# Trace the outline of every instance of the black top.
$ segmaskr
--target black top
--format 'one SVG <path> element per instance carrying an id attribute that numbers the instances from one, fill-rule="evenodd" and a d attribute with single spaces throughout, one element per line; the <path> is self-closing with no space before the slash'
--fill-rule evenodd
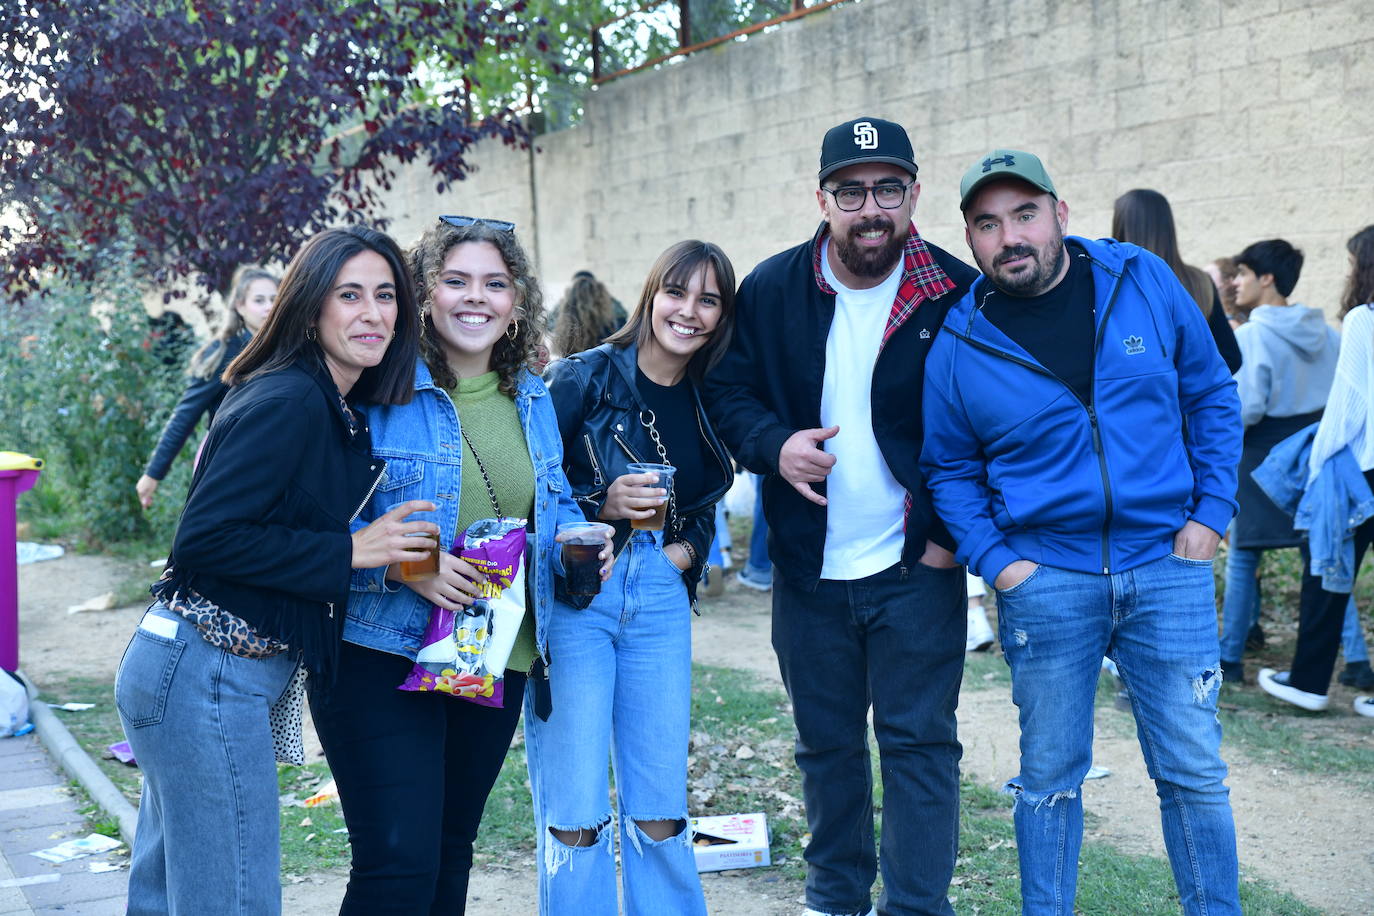
<path id="1" fill-rule="evenodd" d="M 1219 294 L 1214 289 L 1212 307 L 1208 317 L 1208 325 L 1218 349 L 1230 372 L 1234 375 L 1242 366 L 1242 357 L 1238 343 L 1220 300 Z"/>
<path id="2" fill-rule="evenodd" d="M 160 481 L 166 477 L 171 465 L 204 414 L 209 425 L 229 389 L 219 380 L 221 372 L 244 348 L 252 336 L 245 331 L 227 342 L 216 339 L 207 344 L 206 360 L 214 360 L 215 370 L 209 377 L 188 375 L 186 388 L 167 421 L 144 472 L 151 478 Z"/>
<path id="3" fill-rule="evenodd" d="M 1078 246 L 1069 244 L 1069 269 L 1063 280 L 1050 290 L 1038 296 L 1020 297 L 1006 294 L 990 284 L 982 305 L 983 314 L 1000 330 L 1022 347 L 1043 366 L 1071 387 L 1086 405 L 1090 400 L 1093 374 L 1095 323 L 1093 280 L 1088 258 Z"/>
<path id="4" fill-rule="evenodd" d="M 803 498 L 777 471 L 781 446 L 795 431 L 821 427 L 820 405 L 824 379 L 826 344 L 835 309 L 835 297 L 817 286 L 815 260 L 822 235 L 819 231 L 811 240 L 762 261 L 742 282 L 736 297 L 736 328 L 726 355 L 707 377 L 704 393 L 715 428 L 740 463 L 753 472 L 765 474 L 763 501 L 770 532 L 786 533 L 786 537 L 770 536 L 770 557 L 789 582 L 811 591 L 819 580 L 826 532 L 826 509 Z M 924 438 L 920 411 L 926 354 L 948 311 L 967 291 L 978 273 L 937 246 L 925 243 L 938 269 L 954 282 L 953 290 L 921 304 L 886 340 L 874 364 L 871 394 L 872 426 L 879 448 L 894 477 L 910 494 L 902 562 L 911 567 L 917 563 L 928 539 L 953 550 L 954 542 L 934 511 L 929 490 L 917 465 Z M 824 495 L 823 482 L 812 487 Z"/>
<path id="5" fill-rule="evenodd" d="M 675 499 L 686 505 L 696 502 L 707 488 L 703 470 L 704 464 L 710 457 L 704 451 L 704 444 L 698 424 L 690 382 L 685 378 L 673 386 L 663 386 L 651 381 L 637 366 L 636 371 L 636 385 L 645 404 L 655 415 L 654 424 L 668 457 L 668 463 L 677 468 L 674 478 Z M 659 461 L 659 457 L 651 457 L 648 461 Z"/>

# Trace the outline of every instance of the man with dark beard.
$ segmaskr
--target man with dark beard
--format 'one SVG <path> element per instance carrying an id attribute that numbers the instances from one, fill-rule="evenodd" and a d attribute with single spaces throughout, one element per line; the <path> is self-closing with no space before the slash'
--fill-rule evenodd
<path id="1" fill-rule="evenodd" d="M 910 220 L 920 189 L 910 140 L 900 124 L 863 117 L 832 128 L 822 142 L 817 198 L 823 221 L 811 240 L 759 264 L 739 288 L 733 343 L 708 380 L 708 398 L 717 430 L 742 464 L 761 475 L 773 570 L 773 643 L 793 706 L 808 825 L 806 902 L 810 914 L 868 914 L 877 866 L 867 719 L 871 705 L 884 779 L 880 915 L 953 914 L 947 896 L 957 850 L 959 744 L 956 737 L 955 706 L 964 658 L 966 607 L 963 573 L 953 561 L 951 539 L 936 517 L 916 461 L 921 448 L 920 396 L 924 358 L 950 304 L 961 297 L 977 272 L 921 239 Z"/>
<path id="2" fill-rule="evenodd" d="M 1236 844 L 1216 709 L 1221 676 L 1211 558 L 1233 512 L 1243 430 L 1236 387 L 1195 302 L 1163 260 L 1131 244 L 1064 236 L 1069 212 L 1036 155 L 999 148 L 971 166 L 960 185 L 967 240 L 984 275 L 952 310 L 929 355 L 923 408 L 926 424 L 922 462 L 939 513 L 958 542 L 958 557 L 997 589 L 1000 630 L 1021 726 L 1020 771 L 1004 788 L 1016 799 L 1014 814 L 1024 915 L 1073 913 L 1083 822 L 1082 783 L 1092 762 L 1094 697 L 1104 654 L 1114 661 L 1131 700 L 1148 772 L 1157 785 L 1166 848 L 1185 913 L 1239 916 Z"/>

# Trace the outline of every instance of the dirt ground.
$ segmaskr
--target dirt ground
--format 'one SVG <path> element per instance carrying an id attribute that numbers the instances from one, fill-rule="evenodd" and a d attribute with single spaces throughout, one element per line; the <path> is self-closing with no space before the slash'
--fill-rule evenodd
<path id="1" fill-rule="evenodd" d="M 1334 916 L 1366 916 L 1374 911 L 1374 847 L 1369 844 L 1372 803 L 1347 784 L 1249 760 L 1232 746 L 1227 753 L 1243 874 L 1266 880 Z M 21 567 L 21 668 L 43 686 L 77 675 L 110 677 L 144 608 L 140 605 L 108 611 L 67 614 L 67 607 L 106 591 L 138 571 L 134 565 L 104 558 L 71 556 Z M 1097 817 L 1089 835 L 1129 852 L 1163 856 L 1157 801 L 1132 730 L 1124 716 L 1105 723 L 1100 712 L 1094 762 L 1111 770 L 1111 776 L 1085 784 L 1085 807 Z M 698 662 L 753 671 L 774 684 L 779 678 L 769 640 L 769 598 L 732 586 L 724 598 L 708 603 L 694 625 L 694 655 Z M 1015 710 L 1005 687 L 985 687 L 963 692 L 959 713 L 965 772 L 979 782 L 996 788 L 1015 773 L 1018 759 Z M 711 912 L 723 916 L 770 916 L 798 911 L 799 890 L 795 882 L 780 881 L 770 869 L 703 876 Z M 533 912 L 534 864 L 531 859 L 485 868 L 473 876 L 474 911 L 495 916 L 512 916 Z M 316 875 L 286 889 L 286 912 L 308 916 L 336 912 L 344 883 L 341 875 Z"/>

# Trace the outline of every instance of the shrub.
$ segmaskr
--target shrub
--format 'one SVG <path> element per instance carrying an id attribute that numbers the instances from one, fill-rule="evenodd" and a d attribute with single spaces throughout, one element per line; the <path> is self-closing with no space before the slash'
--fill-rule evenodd
<path id="1" fill-rule="evenodd" d="M 49 290 L 47 298 L 0 304 L 0 339 L 19 343 L 0 349 L 0 448 L 31 453 L 47 462 L 35 495 L 20 500 L 20 516 L 35 523 L 38 536 L 61 537 L 92 547 L 152 538 L 169 544 L 188 470 L 179 460 L 177 479 L 168 479 L 154 511 L 145 517 L 133 489 L 183 382 L 184 348 L 164 345 L 150 330 L 150 324 L 126 269 L 117 269 L 92 288 L 68 287 Z M 115 291 L 114 303 L 93 308 L 97 295 Z"/>

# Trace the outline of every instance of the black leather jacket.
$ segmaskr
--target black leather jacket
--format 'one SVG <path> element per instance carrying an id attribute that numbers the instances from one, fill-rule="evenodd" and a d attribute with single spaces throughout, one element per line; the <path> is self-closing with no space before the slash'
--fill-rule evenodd
<path id="1" fill-rule="evenodd" d="M 605 503 L 608 488 L 616 478 L 627 473 L 628 463 L 659 460 L 652 440 L 639 419 L 642 401 L 635 385 L 637 345 L 620 348 L 605 344 L 560 360 L 550 366 L 545 376 L 557 414 L 563 443 L 564 467 L 575 498 L 588 519 L 596 519 Z M 705 471 L 707 491 L 688 505 L 680 505 L 667 518 L 665 542 L 689 541 L 697 559 L 684 574 L 693 603 L 715 531 L 714 507 L 733 481 L 731 458 L 711 426 L 694 385 L 693 392 L 699 427 L 715 461 Z M 610 523 L 616 528 L 615 548 L 618 552 L 630 537 L 630 522 L 623 520 Z"/>

